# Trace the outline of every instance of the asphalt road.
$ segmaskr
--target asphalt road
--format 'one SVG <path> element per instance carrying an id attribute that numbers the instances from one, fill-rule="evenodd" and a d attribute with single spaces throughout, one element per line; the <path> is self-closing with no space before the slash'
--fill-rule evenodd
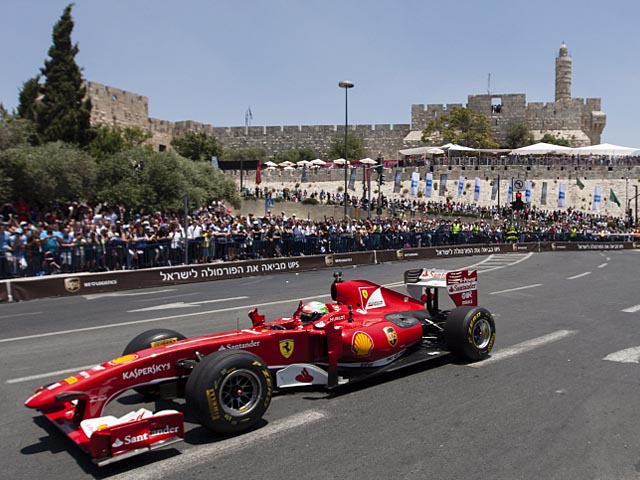
<path id="1" fill-rule="evenodd" d="M 363 278 L 386 284 L 401 282 L 404 269 L 425 266 L 453 269 L 476 264 L 479 272 L 479 302 L 496 316 L 497 338 L 491 359 L 472 365 L 457 363 L 446 357 L 392 378 L 383 378 L 330 395 L 315 390 L 276 395 L 261 428 L 236 438 L 220 438 L 189 422 L 185 441 L 173 447 L 129 459 L 100 469 L 34 411 L 26 409 L 22 403 L 39 385 L 49 383 L 89 366 L 118 356 L 127 342 L 139 332 L 154 327 L 174 328 L 187 336 L 251 325 L 245 313 L 255 305 L 270 318 L 291 314 L 300 298 L 320 298 L 327 302 L 332 273 L 328 270 L 98 295 L 0 305 L 1 412 L 2 466 L 0 478 L 83 479 L 87 478 L 140 479 L 242 478 L 395 479 L 640 479 L 639 392 L 640 324 L 640 251 L 557 253 L 463 258 L 344 269 L 344 279 Z M 124 413 L 138 407 L 124 399 L 113 406 Z M 149 405 L 151 410 L 167 405 Z"/>

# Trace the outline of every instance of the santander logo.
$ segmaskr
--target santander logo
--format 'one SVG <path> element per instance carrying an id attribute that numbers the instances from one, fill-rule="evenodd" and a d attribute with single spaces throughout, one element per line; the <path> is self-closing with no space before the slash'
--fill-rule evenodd
<path id="1" fill-rule="evenodd" d="M 314 377 L 310 375 L 306 368 L 303 368 L 300 374 L 295 377 L 295 380 L 301 383 L 309 383 L 313 381 Z"/>

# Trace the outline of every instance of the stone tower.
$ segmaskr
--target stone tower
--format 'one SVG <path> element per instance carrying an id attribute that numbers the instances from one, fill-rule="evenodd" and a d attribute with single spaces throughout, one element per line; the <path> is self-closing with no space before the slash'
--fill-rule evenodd
<path id="1" fill-rule="evenodd" d="M 559 50 L 559 54 L 555 61 L 555 102 L 571 100 L 572 64 L 572 60 L 568 53 L 568 49 L 565 43 L 563 42 Z"/>

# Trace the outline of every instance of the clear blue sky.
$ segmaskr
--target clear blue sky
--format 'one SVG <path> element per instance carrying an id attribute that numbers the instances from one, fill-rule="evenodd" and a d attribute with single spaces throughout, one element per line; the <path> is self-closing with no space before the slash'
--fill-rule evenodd
<path id="1" fill-rule="evenodd" d="M 601 97 L 607 122 L 602 141 L 640 148 L 640 54 L 640 35 L 637 28 L 640 11 L 639 0 L 545 0 L 531 1 L 509 0 L 250 0 L 233 1 L 187 0 L 76 0 L 73 14 L 75 25 L 72 38 L 81 50 L 76 59 L 86 79 L 148 96 L 150 116 L 168 121 L 193 120 L 219 126 L 244 126 L 246 108 L 251 107 L 254 125 L 344 124 L 344 91 L 337 86 L 339 80 L 349 79 L 356 84 L 349 92 L 349 123 L 370 124 L 410 124 L 410 107 L 417 103 L 466 103 L 468 94 L 486 93 L 489 72 L 492 93 L 525 93 L 529 102 L 548 102 L 554 99 L 554 60 L 564 40 L 573 59 L 573 97 Z M 68 0 L 3 0 L 0 9 L 0 40 L 3 50 L 0 77 L 0 101 L 9 109 L 15 108 L 22 83 L 37 74 L 47 56 L 53 28 Z"/>

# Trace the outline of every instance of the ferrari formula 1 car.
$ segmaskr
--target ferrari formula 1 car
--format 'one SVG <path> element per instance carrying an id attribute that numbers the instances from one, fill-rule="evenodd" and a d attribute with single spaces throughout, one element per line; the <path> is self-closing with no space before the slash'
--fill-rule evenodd
<path id="1" fill-rule="evenodd" d="M 224 433 L 242 432 L 254 426 L 264 414 L 276 389 L 313 385 L 331 388 L 450 354 L 467 361 L 481 360 L 489 354 L 495 342 L 495 323 L 489 311 L 477 306 L 477 272 L 464 270 L 456 271 L 419 269 L 406 271 L 404 277 L 409 295 L 363 280 L 343 281 L 339 273 L 330 287 L 333 303 L 312 302 L 299 305 L 293 316 L 268 322 L 255 308 L 249 313 L 252 328 L 189 338 L 169 329 L 153 329 L 140 334 L 129 343 L 121 356 L 39 389 L 26 402 L 26 406 L 40 411 L 82 449 L 100 466 L 179 441 L 184 437 L 183 412 L 174 410 L 156 412 L 140 409 L 118 418 L 106 414 L 105 407 L 123 393 L 132 389 L 146 395 L 167 398 L 186 397 L 185 409 L 201 424 L 212 431 Z M 438 289 L 445 289 L 456 306 L 450 310 L 439 309 Z"/>

